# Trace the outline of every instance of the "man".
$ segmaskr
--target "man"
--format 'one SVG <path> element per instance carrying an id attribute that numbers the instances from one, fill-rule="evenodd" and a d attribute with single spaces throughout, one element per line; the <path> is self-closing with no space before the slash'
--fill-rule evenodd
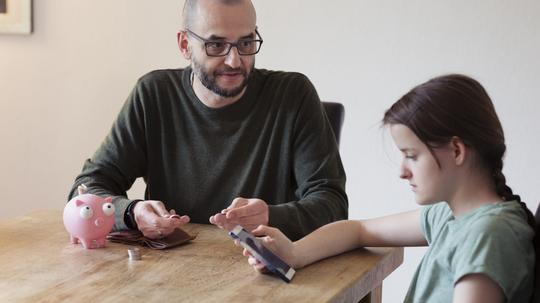
<path id="1" fill-rule="evenodd" d="M 70 196 L 75 195 L 77 186 L 84 183 L 91 193 L 112 197 L 116 208 L 115 229 L 137 228 L 150 238 L 164 237 L 187 222 L 210 223 L 229 230 L 238 223 L 250 231 L 262 223 L 276 227 L 295 240 L 324 224 L 348 217 L 348 201 L 344 190 L 345 176 L 334 137 L 315 90 L 307 78 L 300 74 L 254 69 L 255 55 L 261 47 L 262 39 L 257 29 L 255 9 L 249 0 L 187 0 L 184 7 L 184 29 L 178 33 L 178 45 L 183 56 L 192 62 L 188 68 L 154 71 L 141 78 L 122 109 L 109 134 L 92 158 L 86 161 L 81 174 L 77 177 Z M 129 200 L 125 194 L 137 177 L 143 177 L 147 185 L 144 200 Z M 183 216 L 172 216 L 176 212 Z"/>

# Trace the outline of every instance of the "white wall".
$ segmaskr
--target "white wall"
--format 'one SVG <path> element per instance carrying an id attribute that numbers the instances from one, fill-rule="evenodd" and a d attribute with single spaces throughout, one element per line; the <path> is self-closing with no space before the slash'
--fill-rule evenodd
<path id="1" fill-rule="evenodd" d="M 348 177 L 351 219 L 367 218 L 415 208 L 413 197 L 406 183 L 398 180 L 396 156 L 392 145 L 378 125 L 384 110 L 411 87 L 436 75 L 452 72 L 466 73 L 479 79 L 491 94 L 505 129 L 509 148 L 504 170 L 511 186 L 535 209 L 540 199 L 540 160 L 540 135 L 540 79 L 540 2 L 532 0 L 505 1 L 501 0 L 453 1 L 410 0 L 354 1 L 294 0 L 255 1 L 261 33 L 265 41 L 256 66 L 274 69 L 300 71 L 310 76 L 323 100 L 341 101 L 347 107 L 341 149 Z M 0 35 L 0 191 L 3 200 L 0 204 L 0 218 L 14 217 L 38 208 L 62 208 L 68 191 L 84 160 L 90 157 L 106 134 L 113 120 L 137 78 L 151 69 L 186 66 L 176 48 L 175 34 L 180 24 L 179 15 L 183 1 L 171 0 L 101 0 L 87 1 L 58 0 L 54 1 L 34 1 L 34 34 L 30 36 Z M 413 272 L 425 249 L 406 249 L 405 264 L 384 283 L 384 302 L 398 302 L 402 300 Z M 138 196 L 143 190 L 139 183 L 131 193 Z"/>

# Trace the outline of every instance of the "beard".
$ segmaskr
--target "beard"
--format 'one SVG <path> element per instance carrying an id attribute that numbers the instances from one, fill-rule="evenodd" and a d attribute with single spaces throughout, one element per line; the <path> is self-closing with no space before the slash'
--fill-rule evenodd
<path id="1" fill-rule="evenodd" d="M 194 73 L 199 79 L 204 86 L 209 90 L 218 95 L 225 98 L 234 97 L 240 94 L 248 84 L 249 78 L 254 67 L 254 61 L 252 64 L 249 72 L 242 68 L 233 68 L 226 66 L 211 73 L 201 64 L 196 60 L 192 57 L 192 68 Z M 242 74 L 243 78 L 244 78 L 241 84 L 236 87 L 230 89 L 226 89 L 218 85 L 216 81 L 216 77 L 220 74 L 226 72 L 234 72 Z"/>

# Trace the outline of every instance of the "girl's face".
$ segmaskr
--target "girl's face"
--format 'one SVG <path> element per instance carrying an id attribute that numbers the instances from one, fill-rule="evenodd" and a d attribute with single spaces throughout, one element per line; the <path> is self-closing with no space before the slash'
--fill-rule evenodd
<path id="1" fill-rule="evenodd" d="M 400 178 L 408 180 L 412 190 L 415 194 L 416 202 L 421 205 L 431 204 L 442 201 L 447 201 L 451 196 L 454 180 L 452 165 L 452 149 L 443 147 L 432 150 L 442 166 L 437 165 L 437 161 L 426 145 L 417 137 L 413 131 L 406 126 L 401 124 L 395 124 L 390 126 L 390 131 L 394 142 L 403 155 L 403 159 L 400 168 Z"/>

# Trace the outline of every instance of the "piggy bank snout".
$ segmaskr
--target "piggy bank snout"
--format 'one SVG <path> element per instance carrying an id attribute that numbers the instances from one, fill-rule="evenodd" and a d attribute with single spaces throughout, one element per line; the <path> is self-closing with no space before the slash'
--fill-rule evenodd
<path id="1" fill-rule="evenodd" d="M 105 224 L 105 220 L 101 217 L 100 217 L 96 219 L 95 219 L 94 223 L 97 227 L 101 227 Z"/>

